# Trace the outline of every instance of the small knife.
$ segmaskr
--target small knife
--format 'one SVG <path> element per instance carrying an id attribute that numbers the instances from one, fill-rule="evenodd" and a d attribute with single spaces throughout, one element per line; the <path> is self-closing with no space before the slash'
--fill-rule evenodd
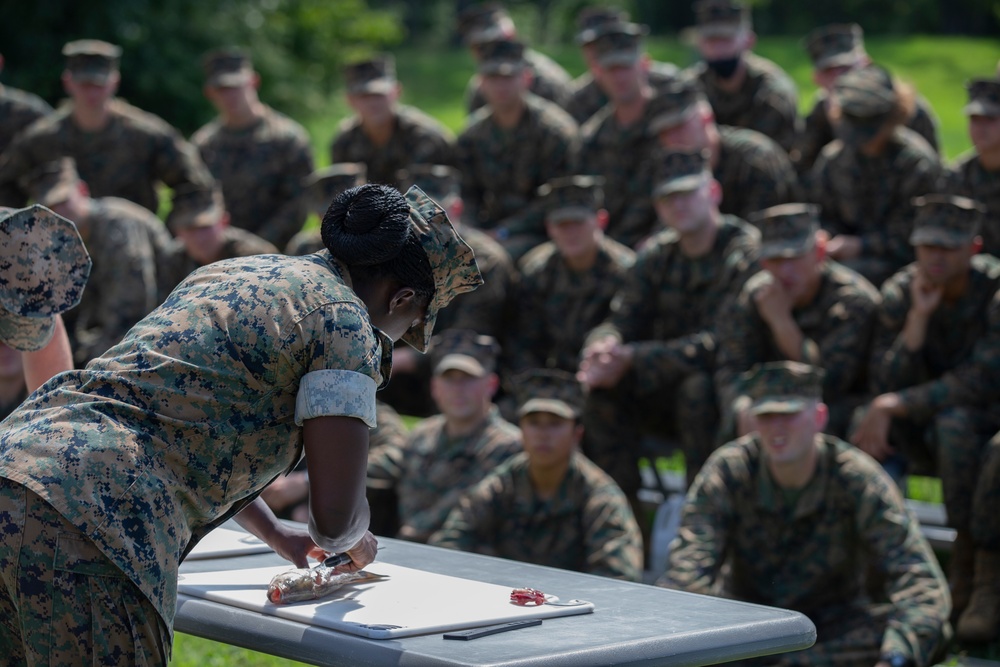
<path id="1" fill-rule="evenodd" d="M 332 568 L 349 563 L 353 559 L 345 552 L 339 554 L 335 554 L 329 557 L 322 562 L 323 566 Z M 383 547 L 378 547 L 376 551 L 381 551 Z"/>

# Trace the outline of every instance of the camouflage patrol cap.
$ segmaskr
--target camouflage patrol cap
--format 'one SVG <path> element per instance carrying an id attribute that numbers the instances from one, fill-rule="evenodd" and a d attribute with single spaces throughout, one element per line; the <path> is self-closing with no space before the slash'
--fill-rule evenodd
<path id="1" fill-rule="evenodd" d="M 448 165 L 428 164 L 415 164 L 401 170 L 397 174 L 397 180 L 407 187 L 416 185 L 438 203 L 443 202 L 454 196 L 461 196 L 460 171 Z"/>
<path id="2" fill-rule="evenodd" d="M 755 415 L 773 413 L 790 414 L 800 412 L 805 409 L 810 401 L 822 400 L 822 386 L 824 371 L 817 367 L 793 361 L 760 363 L 742 375 L 741 379 L 744 392 L 751 400 L 750 412 Z"/>
<path id="3" fill-rule="evenodd" d="M 367 169 L 365 163 L 357 163 L 345 162 L 331 164 L 330 166 L 315 171 L 302 180 L 303 193 L 302 197 L 307 210 L 311 212 L 325 212 L 334 198 L 341 193 L 348 189 L 366 183 Z"/>
<path id="4" fill-rule="evenodd" d="M 104 85 L 112 74 L 118 70 L 122 49 L 115 45 L 99 40 L 87 39 L 68 42 L 62 49 L 62 53 L 66 58 L 66 69 L 70 74 L 71 78 L 79 82 L 87 82 Z"/>
<path id="5" fill-rule="evenodd" d="M 565 419 L 578 419 L 583 413 L 584 394 L 582 387 L 574 375 L 563 371 L 538 369 L 523 373 L 514 378 L 515 389 L 518 405 L 518 416 L 523 417 L 528 414 L 541 412 L 554 414 Z"/>
<path id="6" fill-rule="evenodd" d="M 521 42 L 510 40 L 496 40 L 480 44 L 478 66 L 477 70 L 481 74 L 488 74 L 509 76 L 520 72 L 528 65 L 524 57 L 524 46 Z"/>
<path id="7" fill-rule="evenodd" d="M 912 199 L 912 204 L 917 209 L 913 228 L 909 240 L 912 246 L 925 245 L 949 248 L 958 248 L 970 244 L 979 232 L 983 221 L 985 209 L 980 203 L 966 197 L 943 194 L 929 194 Z"/>
<path id="8" fill-rule="evenodd" d="M 654 136 L 665 130 L 681 125 L 697 112 L 699 102 L 708 102 L 698 82 L 692 78 L 673 82 L 657 90 L 653 97 L 648 103 L 646 114 L 649 119 L 647 131 L 650 136 Z"/>
<path id="9" fill-rule="evenodd" d="M 628 22 L 629 18 L 628 13 L 618 8 L 602 7 L 590 7 L 581 11 L 577 18 L 577 26 L 578 30 L 575 40 L 578 45 L 584 46 L 590 44 L 600 36 L 611 26 L 615 24 Z"/>
<path id="10" fill-rule="evenodd" d="M 601 35 L 594 40 L 592 44 L 597 61 L 603 67 L 611 67 L 617 65 L 630 66 L 634 64 L 640 59 L 642 52 L 642 36 L 648 32 L 646 26 L 633 23 L 620 22 L 613 24 L 609 24 Z"/>
<path id="11" fill-rule="evenodd" d="M 700 0 L 693 5 L 695 15 L 697 32 L 703 36 L 731 36 L 751 26 L 751 19 L 750 8 L 743 3 L 732 0 Z"/>
<path id="12" fill-rule="evenodd" d="M 710 166 L 710 153 L 707 148 L 702 150 L 672 150 L 658 151 L 655 156 L 653 195 L 654 199 L 659 199 L 678 192 L 687 192 L 695 190 L 712 178 Z"/>
<path id="13" fill-rule="evenodd" d="M 356 61 L 345 65 L 344 72 L 347 92 L 351 94 L 389 94 L 397 85 L 395 61 L 393 56 L 389 54 L 382 54 L 365 60 Z"/>
<path id="14" fill-rule="evenodd" d="M 470 6 L 460 12 L 458 16 L 458 30 L 466 44 L 470 46 L 479 45 L 487 42 L 506 39 L 508 30 L 504 24 L 510 21 L 510 16 L 500 3 L 485 3 L 483 4 Z"/>
<path id="15" fill-rule="evenodd" d="M 755 213 L 748 218 L 761 232 L 759 255 L 761 259 L 800 257 L 814 247 L 816 234 L 820 227 L 818 218 L 819 208 L 814 204 L 790 203 L 771 207 Z"/>
<path id="16" fill-rule="evenodd" d="M 838 78 L 834 85 L 834 92 L 839 106 L 845 115 L 861 119 L 876 119 L 884 117 L 892 110 L 896 102 L 896 92 L 891 74 L 882 67 L 873 65 L 848 72 Z"/>
<path id="17" fill-rule="evenodd" d="M 209 52 L 204 55 L 202 62 L 206 78 L 206 85 L 213 87 L 240 87 L 250 82 L 254 76 L 253 66 L 249 55 L 243 50 L 231 47 L 227 47 Z"/>
<path id="18" fill-rule="evenodd" d="M 604 181 L 603 176 L 575 175 L 553 179 L 539 187 L 538 194 L 546 211 L 546 222 L 557 223 L 568 220 L 578 220 L 591 217 L 603 207 L 604 196 L 602 188 Z"/>
<path id="19" fill-rule="evenodd" d="M 805 47 L 811 59 L 815 69 L 824 69 L 833 67 L 853 65 L 858 62 L 864 54 L 863 37 L 863 31 L 860 25 L 853 23 L 851 24 L 830 24 L 811 31 L 804 39 Z"/>
<path id="20" fill-rule="evenodd" d="M 19 180 L 34 201 L 45 206 L 50 207 L 66 202 L 80 182 L 74 159 L 70 157 L 63 157 L 56 160 L 44 163 Z"/>
<path id="21" fill-rule="evenodd" d="M 440 375 L 449 370 L 459 370 L 471 376 L 481 378 L 495 372 L 500 346 L 492 336 L 483 335 L 471 330 L 449 329 L 433 337 L 430 350 L 433 360 L 434 375 Z"/>
<path id="22" fill-rule="evenodd" d="M 484 283 L 472 250 L 456 231 L 443 209 L 418 187 L 413 186 L 406 192 L 405 197 L 410 207 L 410 221 L 412 233 L 415 234 L 426 254 L 432 270 L 434 282 L 434 293 L 429 304 L 423 322 L 412 327 L 402 336 L 402 340 L 419 351 L 424 352 L 428 347 L 438 313 L 458 294 L 471 291 Z"/>
<path id="23" fill-rule="evenodd" d="M 221 192 L 216 188 L 207 188 L 192 185 L 179 187 L 174 190 L 172 202 L 173 206 L 168 215 L 166 221 L 168 228 L 175 233 L 180 230 L 187 229 L 210 227 L 216 224 L 222 219 L 225 210 Z"/>
<path id="24" fill-rule="evenodd" d="M 0 340 L 16 350 L 29 351 L 40 349 L 50 340 L 54 327 L 54 316 L 75 306 L 79 301 L 91 269 L 91 260 L 74 223 L 37 204 L 20 210 L 0 209 L 0 311 Z"/>
<path id="25" fill-rule="evenodd" d="M 1000 117 L 1000 78 L 995 79 L 978 79 L 970 81 L 967 85 L 968 96 L 969 100 L 963 111 L 968 116 L 974 115 L 992 117 Z"/>

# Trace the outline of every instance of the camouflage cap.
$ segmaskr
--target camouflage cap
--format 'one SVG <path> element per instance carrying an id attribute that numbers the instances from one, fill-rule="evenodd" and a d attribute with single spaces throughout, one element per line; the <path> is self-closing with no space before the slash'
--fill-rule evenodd
<path id="1" fill-rule="evenodd" d="M 325 212 L 335 197 L 349 188 L 365 184 L 367 175 L 367 166 L 363 163 L 357 163 L 345 162 L 332 164 L 325 168 L 314 171 L 302 180 L 302 195 L 304 204 L 309 212 Z"/>
<path id="2" fill-rule="evenodd" d="M 166 218 L 166 223 L 169 229 L 175 233 L 180 230 L 197 228 L 210 227 L 218 223 L 222 218 L 225 210 L 221 191 L 217 188 L 206 188 L 201 186 L 192 185 L 179 187 L 174 190 L 172 202 L 173 206 Z"/>
<path id="3" fill-rule="evenodd" d="M 1000 117 L 1000 76 L 996 79 L 978 79 L 970 81 L 967 85 L 969 103 L 964 107 L 964 113 L 969 116 L 975 115 L 993 117 Z"/>
<path id="4" fill-rule="evenodd" d="M 397 172 L 397 180 L 406 187 L 415 185 L 437 202 L 443 202 L 454 196 L 461 196 L 461 175 L 457 169 L 449 165 L 427 164 L 414 164 Z"/>
<path id="5" fill-rule="evenodd" d="M 578 30 L 575 40 L 578 45 L 583 46 L 590 44 L 615 24 L 628 22 L 629 18 L 628 13 L 618 8 L 604 7 L 590 7 L 583 10 L 577 15 L 577 26 Z"/>
<path id="6" fill-rule="evenodd" d="M 750 8 L 741 2 L 730 0 L 700 0 L 693 5 L 698 33 L 703 36 L 729 36 L 751 27 L 751 19 Z"/>
<path id="7" fill-rule="evenodd" d="M 51 337 L 54 326 L 53 316 L 74 307 L 79 301 L 91 269 L 91 260 L 74 223 L 37 204 L 20 210 L 0 209 L 0 336 L 0 340 L 16 350 L 28 351 L 41 349 Z"/>
<path id="8" fill-rule="evenodd" d="M 395 61 L 393 56 L 389 54 L 383 54 L 367 59 L 353 62 L 345 65 L 344 74 L 348 94 L 388 94 L 396 87 L 397 83 Z"/>
<path id="9" fill-rule="evenodd" d="M 811 31 L 804 39 L 804 44 L 815 69 L 822 69 L 834 67 L 855 65 L 864 54 L 863 31 L 860 25 L 853 23 L 851 24 L 830 24 Z"/>
<path id="10" fill-rule="evenodd" d="M 118 46 L 99 40 L 87 39 L 68 42 L 62 49 L 62 53 L 66 58 L 66 69 L 74 80 L 80 82 L 88 82 L 102 85 L 107 82 L 112 73 L 118 71 L 122 49 Z"/>
<path id="11" fill-rule="evenodd" d="M 917 209 L 913 228 L 909 240 L 912 246 L 925 245 L 949 248 L 958 248 L 970 244 L 979 232 L 984 218 L 985 208 L 979 203 L 966 197 L 944 194 L 929 194 L 912 199 L 912 204 Z"/>
<path id="12" fill-rule="evenodd" d="M 20 182 L 29 193 L 34 201 L 47 207 L 51 207 L 67 201 L 76 187 L 80 185 L 80 178 L 76 169 L 75 160 L 70 157 L 63 157 L 59 159 L 44 163 L 27 174 Z"/>
<path id="13" fill-rule="evenodd" d="M 202 62 L 206 78 L 206 85 L 213 87 L 241 87 L 253 80 L 254 72 L 250 56 L 243 50 L 231 47 L 211 51 L 204 55 Z"/>
<path id="14" fill-rule="evenodd" d="M 653 192 L 654 199 L 662 198 L 677 192 L 689 192 L 697 189 L 712 178 L 710 163 L 710 153 L 708 149 L 701 150 L 669 150 L 659 151 L 655 154 Z"/>
<path id="15" fill-rule="evenodd" d="M 443 209 L 439 206 L 418 187 L 413 186 L 406 192 L 405 197 L 410 207 L 410 221 L 412 232 L 416 235 L 428 258 L 434 278 L 434 293 L 429 304 L 423 322 L 412 327 L 403 335 L 402 340 L 419 351 L 424 352 L 428 347 L 438 313 L 458 294 L 471 291 L 484 283 L 472 250 L 456 231 Z"/>
<path id="16" fill-rule="evenodd" d="M 524 46 L 521 42 L 509 40 L 496 40 L 480 44 L 478 67 L 478 72 L 484 75 L 488 74 L 509 76 L 520 72 L 528 65 L 524 57 Z"/>
<path id="17" fill-rule="evenodd" d="M 816 233 L 819 229 L 819 207 L 813 204 L 790 203 L 771 207 L 755 213 L 749 217 L 749 221 L 759 228 L 761 235 L 759 255 L 762 260 L 781 257 L 788 258 L 802 256 L 815 246 Z"/>
<path id="18" fill-rule="evenodd" d="M 538 369 L 523 373 L 514 378 L 514 383 L 518 406 L 518 416 L 523 417 L 528 414 L 540 412 L 550 413 L 566 419 L 577 419 L 582 415 L 584 400 L 583 388 L 574 375 L 563 371 Z"/>
<path id="19" fill-rule="evenodd" d="M 834 92 L 839 106 L 845 115 L 861 119 L 877 119 L 886 116 L 893 108 L 896 102 L 896 92 L 891 74 L 883 68 L 873 65 L 848 72 L 838 78 L 834 85 Z"/>
<path id="20" fill-rule="evenodd" d="M 687 121 L 697 111 L 699 102 L 708 102 L 699 84 L 694 78 L 676 81 L 658 89 L 652 99 L 648 102 L 646 114 L 649 119 L 647 127 L 647 131 L 650 136 L 654 136 L 665 130 L 678 126 Z"/>
<path id="21" fill-rule="evenodd" d="M 647 27 L 634 23 L 618 23 L 608 25 L 603 33 L 592 42 L 596 60 L 603 67 L 611 67 L 616 65 L 631 66 L 639 60 L 642 54 L 642 36 L 648 32 Z"/>
<path id="22" fill-rule="evenodd" d="M 449 370 L 458 370 L 474 377 L 485 377 L 495 371 L 500 351 L 500 347 L 495 338 L 471 330 L 449 329 L 433 337 L 430 350 L 433 360 L 433 373 L 438 376 Z"/>
<path id="23" fill-rule="evenodd" d="M 750 412 L 756 415 L 768 413 L 779 413 L 788 414 L 800 412 L 805 409 L 810 401 L 822 400 L 822 387 L 824 372 L 821 368 L 793 361 L 759 363 L 741 376 L 743 392 L 751 398 Z"/>
<path id="24" fill-rule="evenodd" d="M 546 212 L 546 222 L 557 223 L 568 220 L 578 220 L 591 217 L 603 207 L 604 196 L 602 188 L 604 181 L 603 176 L 575 175 L 553 179 L 539 187 L 538 193 Z"/>
<path id="25" fill-rule="evenodd" d="M 458 16 L 458 30 L 466 44 L 470 46 L 477 45 L 506 38 L 507 30 L 504 24 L 510 21 L 510 16 L 500 3 L 486 3 L 470 6 L 461 11 Z"/>

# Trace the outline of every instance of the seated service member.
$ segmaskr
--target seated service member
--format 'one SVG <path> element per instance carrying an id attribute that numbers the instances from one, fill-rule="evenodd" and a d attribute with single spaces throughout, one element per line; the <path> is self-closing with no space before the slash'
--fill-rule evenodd
<path id="1" fill-rule="evenodd" d="M 347 102 L 355 115 L 342 121 L 337 128 L 330 150 L 330 163 L 354 162 L 365 164 L 368 182 L 386 184 L 401 188 L 396 179 L 398 171 L 414 164 L 452 164 L 454 160 L 454 136 L 441 123 L 414 107 L 399 103 L 403 88 L 396 78 L 395 60 L 390 54 L 384 54 L 350 63 L 345 66 L 344 73 Z"/>
<path id="2" fill-rule="evenodd" d="M 52 112 L 51 106 L 35 94 L 9 86 L 0 84 L 0 153 L 1 155 L 16 135 L 27 126 Z M 0 53 L 0 74 L 4 66 L 4 58 Z"/>
<path id="3" fill-rule="evenodd" d="M 793 161 L 800 173 L 806 173 L 811 168 L 823 147 L 835 139 L 835 134 L 829 118 L 829 96 L 832 92 L 837 79 L 844 73 L 871 65 L 871 59 L 865 50 L 861 25 L 855 24 L 831 24 L 813 30 L 804 39 L 805 46 L 813 65 L 813 81 L 820 87 L 812 109 L 806 117 L 795 148 L 792 152 Z M 906 126 L 923 137 L 935 151 L 939 150 L 937 118 L 926 100 L 917 95 L 912 113 L 906 120 Z"/>
<path id="4" fill-rule="evenodd" d="M 447 518 L 443 528 L 432 536 L 429 544 L 632 581 L 640 580 L 642 565 L 642 537 L 626 498 L 611 478 L 577 450 L 584 430 L 580 422 L 583 399 L 581 387 L 572 375 L 558 371 L 535 371 L 519 376 L 516 384 L 524 451 L 511 458 L 467 492 Z"/>
<path id="5" fill-rule="evenodd" d="M 301 192 L 299 209 L 306 221 L 314 215 L 321 220 L 330 203 L 341 193 L 350 188 L 362 185 L 366 182 L 366 169 L 363 163 L 336 163 L 312 173 L 303 180 Z M 321 251 L 324 247 L 321 235 L 321 230 L 318 226 L 310 229 L 303 229 L 294 235 L 284 250 L 286 255 L 303 255 Z"/>
<path id="6" fill-rule="evenodd" d="M 583 450 L 617 481 L 631 500 L 639 488 L 637 444 L 643 431 L 679 437 L 690 481 L 716 444 L 717 409 L 712 379 L 716 350 L 715 320 L 754 271 L 760 233 L 744 221 L 719 212 L 720 187 L 709 171 L 707 153 L 678 151 L 659 154 L 653 196 L 658 216 L 667 229 L 652 237 L 638 255 L 612 305 L 608 320 L 588 334 L 579 373 L 589 390 L 584 420 L 586 431 Z"/>
<path id="7" fill-rule="evenodd" d="M 514 371 L 521 371 L 539 368 L 553 368 L 573 373 L 577 369 L 586 334 L 608 317 L 612 298 L 624 284 L 626 272 L 634 264 L 635 252 L 603 235 L 607 220 L 600 177 L 571 176 L 551 180 L 540 188 L 546 210 L 545 227 L 550 239 L 527 254 L 520 261 L 521 277 L 518 304 L 509 353 Z"/>
<path id="8" fill-rule="evenodd" d="M 823 433 L 827 416 L 821 369 L 795 362 L 776 362 L 755 366 L 743 379 L 753 417 L 753 432 L 714 451 L 688 492 L 678 533 L 671 546 L 668 569 L 657 583 L 665 587 L 791 609 L 807 615 L 817 628 L 817 644 L 802 651 L 751 661 L 755 664 L 808 665 L 860 665 L 925 667 L 936 662 L 946 646 L 950 601 L 946 584 L 935 557 L 894 483 L 874 460 L 847 443 Z M 863 573 L 869 565 L 885 578 L 888 603 L 873 604 L 866 594 Z"/>
<path id="9" fill-rule="evenodd" d="M 221 188 L 233 226 L 250 231 L 280 248 L 284 247 L 292 236 L 301 229 L 302 221 L 299 200 L 302 182 L 314 169 L 309 136 L 300 124 L 262 103 L 259 97 L 260 76 L 253 68 L 249 55 L 237 49 L 227 48 L 207 53 L 203 60 L 206 77 L 203 92 L 220 115 L 192 135 L 192 142 Z"/>
<path id="10" fill-rule="evenodd" d="M 504 420 L 492 400 L 499 386 L 496 368 L 499 347 L 494 339 L 468 330 L 451 330 L 440 333 L 432 343 L 431 354 L 435 362 L 429 391 L 441 413 L 421 422 L 410 433 L 404 446 L 405 456 L 397 484 L 401 524 L 398 537 L 413 541 L 424 542 L 441 527 L 462 494 L 504 461 L 520 450 L 520 435 L 516 427 Z"/>
<path id="11" fill-rule="evenodd" d="M 695 38 L 697 48 L 703 60 L 685 73 L 701 83 L 719 124 L 752 129 L 772 139 L 787 153 L 793 149 L 798 129 L 797 90 L 791 78 L 776 63 L 752 53 L 757 38 L 753 30 L 750 7 L 737 0 L 700 0 L 693 5 L 696 17 Z"/>
<path id="12" fill-rule="evenodd" d="M 747 281 L 731 308 L 719 312 L 717 320 L 716 386 L 723 414 L 723 439 L 735 426 L 739 436 L 747 431 L 739 424 L 744 405 L 740 376 L 756 364 L 782 360 L 797 361 L 824 368 L 824 398 L 830 407 L 829 432 L 840 437 L 845 434 L 853 409 L 867 398 L 865 383 L 869 350 L 879 299 L 878 291 L 860 275 L 828 259 L 825 251 L 827 236 L 819 227 L 816 206 L 803 204 L 786 204 L 761 211 L 752 221 L 761 231 L 760 262 L 763 269 Z"/>
<path id="13" fill-rule="evenodd" d="M 349 190 L 335 200 L 323 221 L 328 251 L 298 258 L 275 254 L 231 260 L 204 267 L 185 280 L 162 305 L 130 331 L 123 343 L 82 370 L 63 373 L 42 387 L 5 420 L 0 439 L 0 609 L 0 642 L 11 662 L 71 664 L 112 663 L 166 665 L 169 659 L 179 563 L 203 535 L 232 517 L 299 568 L 331 553 L 346 553 L 353 559 L 341 569 L 354 572 L 375 560 L 377 542 L 369 532 L 365 485 L 369 428 L 375 425 L 375 391 L 389 377 L 389 353 L 395 339 L 425 350 L 439 309 L 457 293 L 473 289 L 481 282 L 471 251 L 455 234 L 442 210 L 415 188 L 404 195 L 386 186 L 369 185 Z M 277 521 L 258 495 L 272 480 L 295 465 L 304 454 L 310 468 L 325 473 L 311 476 L 309 530 Z M 56 599 L 65 613 L 51 612 Z"/>
<path id="14" fill-rule="evenodd" d="M 972 590 L 975 545 L 970 527 L 982 520 L 974 515 L 978 510 L 995 513 L 996 508 L 977 507 L 976 498 L 988 491 L 979 486 L 991 482 L 980 477 L 987 454 L 986 442 L 1000 429 L 1000 413 L 981 395 L 968 400 L 960 381 L 988 345 L 992 356 L 1000 354 L 999 343 L 989 335 L 988 315 L 995 294 L 1000 287 L 1000 259 L 980 253 L 981 240 L 978 235 L 984 217 L 979 205 L 966 198 L 947 195 L 929 195 L 917 199 L 917 217 L 911 238 L 918 260 L 895 274 L 883 285 L 872 353 L 872 385 L 877 393 L 851 440 L 876 459 L 899 465 L 919 474 L 932 474 L 941 477 L 948 524 L 958 532 L 949 558 L 951 590 L 956 617 L 967 607 Z"/>
<path id="15" fill-rule="evenodd" d="M 724 213 L 747 219 L 754 213 L 769 207 L 797 200 L 798 188 L 796 175 L 786 152 L 772 140 L 759 132 L 751 129 L 719 125 L 708 102 L 696 81 L 679 81 L 660 90 L 650 102 L 648 132 L 662 148 L 669 150 L 709 151 L 713 176 L 722 185 L 722 200 L 718 208 Z"/>

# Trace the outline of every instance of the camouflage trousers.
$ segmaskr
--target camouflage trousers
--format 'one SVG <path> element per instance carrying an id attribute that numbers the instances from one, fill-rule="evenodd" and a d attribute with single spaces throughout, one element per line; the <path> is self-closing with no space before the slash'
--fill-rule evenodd
<path id="1" fill-rule="evenodd" d="M 655 393 L 643 394 L 636 391 L 628 375 L 613 389 L 594 390 L 587 396 L 583 419 L 584 429 L 583 449 L 585 454 L 613 478 L 629 498 L 635 497 L 641 484 L 637 461 L 643 453 L 640 446 L 644 434 L 651 434 L 660 438 L 673 439 L 679 442 L 685 457 L 688 482 L 692 480 L 714 449 L 718 424 L 718 414 L 712 377 L 707 373 L 694 373 Z"/>
<path id="2" fill-rule="evenodd" d="M 167 665 L 170 653 L 170 632 L 152 605 L 139 590 L 92 542 L 36 494 L 17 483 L 0 478 L 0 585 L 0 655 L 6 664 L 65 666 L 92 665 Z"/>

